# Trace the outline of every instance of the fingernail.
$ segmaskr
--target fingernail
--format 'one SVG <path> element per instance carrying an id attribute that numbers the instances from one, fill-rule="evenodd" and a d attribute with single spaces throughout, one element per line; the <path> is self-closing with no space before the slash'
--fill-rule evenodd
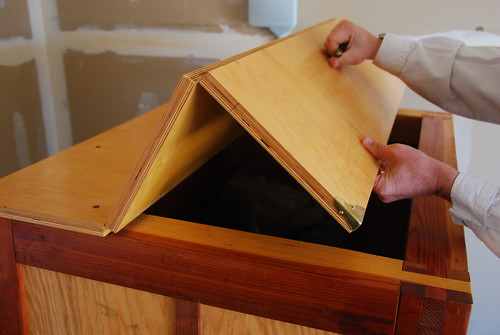
<path id="1" fill-rule="evenodd" d="M 371 145 L 373 143 L 373 139 L 369 137 L 363 137 L 362 139 L 362 143 L 367 146 L 367 145 Z"/>
<path id="2" fill-rule="evenodd" d="M 338 68 L 339 64 L 338 58 L 337 60 L 335 57 L 330 57 L 329 59 L 329 63 L 332 68 Z"/>

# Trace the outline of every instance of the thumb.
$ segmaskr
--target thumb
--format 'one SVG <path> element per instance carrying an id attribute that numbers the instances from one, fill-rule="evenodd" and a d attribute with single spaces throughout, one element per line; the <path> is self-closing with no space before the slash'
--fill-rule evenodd
<path id="1" fill-rule="evenodd" d="M 381 144 L 369 137 L 363 137 L 361 141 L 362 145 L 378 160 L 383 160 L 383 145 Z"/>

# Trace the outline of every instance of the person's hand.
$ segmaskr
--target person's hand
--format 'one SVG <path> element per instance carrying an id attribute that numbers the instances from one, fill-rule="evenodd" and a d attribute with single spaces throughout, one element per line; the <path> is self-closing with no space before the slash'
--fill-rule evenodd
<path id="1" fill-rule="evenodd" d="M 380 169 L 375 181 L 373 189 L 384 203 L 390 202 L 402 199 L 411 198 L 428 195 L 438 195 L 450 201 L 451 189 L 454 181 L 458 174 L 458 171 L 452 167 L 427 155 L 421 151 L 406 145 L 400 144 L 385 145 L 377 142 L 370 138 L 364 137 L 361 141 L 363 145 L 376 159 L 380 161 Z"/>
<path id="2" fill-rule="evenodd" d="M 363 28 L 349 21 L 343 20 L 336 25 L 327 37 L 324 43 L 325 49 L 328 55 L 334 55 L 336 50 L 339 49 L 341 44 L 347 43 L 346 51 L 343 53 L 341 57 L 330 57 L 329 63 L 332 67 L 336 68 L 348 65 L 355 65 L 360 63 L 367 59 L 374 59 L 378 52 L 381 42 L 381 40 Z"/>

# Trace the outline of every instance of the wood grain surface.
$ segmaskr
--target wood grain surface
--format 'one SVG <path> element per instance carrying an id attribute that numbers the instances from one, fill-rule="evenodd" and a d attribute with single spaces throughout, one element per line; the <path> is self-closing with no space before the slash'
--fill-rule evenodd
<path id="1" fill-rule="evenodd" d="M 468 326 L 471 310 L 472 300 L 469 294 L 458 294 L 452 291 L 419 285 L 403 283 L 401 288 L 400 305 L 398 312 L 398 320 L 395 333 L 403 335 L 410 334 L 465 334 Z"/>
<path id="2" fill-rule="evenodd" d="M 166 295 L 174 298 L 198 301 L 203 304 L 229 309 L 245 313 L 340 333 L 347 333 L 360 329 L 364 330 L 377 329 L 384 333 L 391 333 L 394 328 L 394 320 L 397 310 L 399 291 L 399 280 L 381 275 L 365 273 L 332 266 L 320 267 L 301 262 L 292 262 L 282 259 L 276 259 L 257 253 L 242 253 L 236 248 L 209 247 L 185 241 L 174 236 L 157 236 L 131 230 L 123 230 L 116 234 L 111 234 L 104 238 L 38 225 L 16 222 L 14 232 L 17 247 L 16 254 L 19 263 L 111 283 L 118 285 Z M 305 245 L 297 244 L 294 252 L 297 256 L 306 252 Z M 289 240 L 282 240 L 281 246 L 286 246 Z M 358 259 L 363 259 L 363 254 L 358 253 Z M 216 228 L 213 233 L 224 229 Z M 336 260 L 332 254 L 330 261 Z M 328 259 L 322 259 L 326 265 Z"/>
<path id="3" fill-rule="evenodd" d="M 384 143 L 389 135 L 403 89 L 401 82 L 368 62 L 359 66 L 336 70 L 329 68 L 322 44 L 325 37 L 338 21 L 332 20 L 189 73 L 182 77 L 169 103 L 144 116 L 131 121 L 0 180 L 0 214 L 8 217 L 96 235 L 104 235 L 122 228 L 194 171 L 246 129 L 346 228 L 345 220 L 333 206 L 333 199 L 338 197 L 353 205 L 366 207 L 377 170 L 377 164 L 359 143 L 360 136 L 369 135 Z"/>
<path id="4" fill-rule="evenodd" d="M 180 299 L 175 299 L 175 312 L 176 316 L 175 327 L 175 335 L 195 335 L 202 334 L 200 331 L 200 313 L 201 305 L 199 302 Z"/>
<path id="5" fill-rule="evenodd" d="M 43 327 L 44 315 L 26 316 L 24 310 L 7 309 L 18 301 L 23 305 L 25 297 L 38 297 L 26 303 L 31 307 L 50 303 L 52 297 L 44 293 L 62 287 L 70 293 L 58 292 L 58 301 L 67 304 L 75 288 L 99 292 L 109 283 L 187 301 L 185 305 L 175 305 L 184 311 L 175 317 L 184 329 L 209 329 L 229 318 L 239 325 L 250 324 L 266 331 L 283 322 L 292 323 L 338 333 L 372 332 L 405 334 L 443 331 L 454 334 L 465 333 L 472 300 L 463 237 L 463 227 L 450 225 L 442 200 L 430 196 L 412 213 L 406 260 L 399 260 L 343 249 L 255 234 L 143 214 L 118 233 L 103 238 L 33 223 L 1 218 L 0 237 L 4 250 L 0 254 L 0 286 L 2 295 L 0 320 L 7 330 L 26 331 L 28 322 Z M 405 122 L 413 127 L 421 119 L 422 130 L 420 144 L 449 163 L 453 163 L 453 148 L 451 118 L 444 114 L 405 113 Z M 28 274 L 20 264 L 56 271 L 52 275 L 34 271 Z M 207 311 L 208 323 L 194 323 L 197 312 L 201 319 Z M 88 279 L 81 282 L 65 278 L 63 273 Z M 229 309 L 241 314 L 223 311 L 220 315 L 213 307 Z M 22 289 L 34 285 L 26 296 Z M 91 315 L 91 308 L 87 305 L 85 315 Z M 43 308 L 29 307 L 29 313 Z M 198 309 L 198 302 L 209 307 Z M 269 324 L 260 318 L 274 319 Z M 116 296 L 128 295 L 126 289 Z M 109 302 L 115 299 L 103 294 Z M 89 284 L 89 279 L 100 283 Z M 88 296 L 101 298 L 101 294 Z M 290 331 L 290 324 L 283 327 Z"/>
<path id="6" fill-rule="evenodd" d="M 283 322 L 228 310 L 205 305 L 202 304 L 200 318 L 200 334 L 205 335 L 231 335 L 235 334 L 244 335 L 269 335 L 282 334 L 305 335 L 335 335 L 336 333 L 306 327 L 290 323 Z"/>
<path id="7" fill-rule="evenodd" d="M 408 271 L 418 272 L 431 275 L 469 281 L 469 278 L 463 227 L 452 223 L 449 213 L 450 203 L 436 196 L 429 196 L 414 199 L 413 202 L 404 268 Z M 451 115 L 440 113 L 427 113 L 422 116 L 422 132 L 420 138 L 419 149 L 431 156 L 448 164 L 456 167 L 456 158 L 453 125 Z M 437 223 L 432 225 L 428 224 L 429 220 Z"/>
<path id="8" fill-rule="evenodd" d="M 19 266 L 16 264 L 12 225 L 11 220 L 0 217 L 0 310 L 0 334 L 4 335 L 17 334 L 27 334 L 29 329 L 26 321 L 26 308 L 24 294 L 22 294 L 22 279 L 18 270 Z"/>
<path id="9" fill-rule="evenodd" d="M 46 159 L 8 176 L 0 179 L 0 216 L 14 218 L 94 235 L 105 235 L 111 231 L 104 226 L 115 207 L 119 198 L 147 144 L 150 136 L 163 112 L 164 105 L 152 111 Z"/>
<path id="10" fill-rule="evenodd" d="M 148 334 L 169 335 L 174 334 L 176 315 L 174 299 L 160 295 L 119 286 L 61 273 L 28 266 L 22 266 L 25 292 L 27 301 L 30 334 L 62 334 L 66 335 L 89 334 L 113 335 L 118 334 Z"/>
<path id="11" fill-rule="evenodd" d="M 358 140 L 366 134 L 382 142 L 387 142 L 405 85 L 398 79 L 367 62 L 359 66 L 336 70 L 329 68 L 323 48 L 323 40 L 338 21 L 332 20 L 187 74 L 181 79 L 156 132 L 123 193 L 114 213 L 106 226 L 115 231 L 119 230 L 231 141 L 239 131 L 229 119 L 221 106 L 261 143 L 315 199 L 348 230 L 352 229 L 334 206 L 332 201 L 337 197 L 352 205 L 366 207 L 377 171 L 377 163 L 362 147 Z"/>
<path id="12" fill-rule="evenodd" d="M 106 227 L 114 231 L 118 231 L 140 214 L 153 203 L 183 180 L 238 136 L 243 130 L 234 120 L 198 83 L 199 77 L 195 76 L 191 78 L 186 76 L 182 78 L 157 127 L 135 170 L 130 176 L 129 182 L 122 192 L 110 218 L 106 221 Z"/>
<path id="13" fill-rule="evenodd" d="M 367 61 L 360 65 L 334 70 L 329 67 L 323 48 L 324 38 L 338 21 L 329 21 L 225 65 L 209 71 L 202 84 L 304 187 L 348 230 L 353 230 L 346 225 L 333 204 L 334 198 L 340 198 L 350 204 L 366 208 L 378 168 L 377 164 L 360 143 L 362 136 L 369 136 L 385 144 L 388 140 L 405 85 L 398 79 Z"/>

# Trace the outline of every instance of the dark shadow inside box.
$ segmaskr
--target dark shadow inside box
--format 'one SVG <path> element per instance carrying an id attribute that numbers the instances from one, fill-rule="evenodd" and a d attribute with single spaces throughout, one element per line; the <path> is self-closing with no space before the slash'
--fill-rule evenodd
<path id="1" fill-rule="evenodd" d="M 249 135 L 244 134 L 227 147 L 147 210 L 148 214 L 172 218 L 238 230 L 337 247 L 404 260 L 404 255 L 410 212 L 411 200 L 405 200 L 387 204 L 382 203 L 375 194 L 371 196 L 362 226 L 353 233 L 347 233 L 288 172 Z"/>

